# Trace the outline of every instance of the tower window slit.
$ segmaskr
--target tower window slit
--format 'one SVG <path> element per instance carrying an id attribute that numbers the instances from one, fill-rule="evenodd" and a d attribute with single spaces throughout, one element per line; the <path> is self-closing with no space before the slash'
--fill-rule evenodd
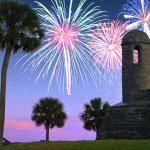
<path id="1" fill-rule="evenodd" d="M 140 53 L 140 49 L 139 46 L 136 46 L 133 51 L 133 64 L 137 64 L 141 63 Z"/>

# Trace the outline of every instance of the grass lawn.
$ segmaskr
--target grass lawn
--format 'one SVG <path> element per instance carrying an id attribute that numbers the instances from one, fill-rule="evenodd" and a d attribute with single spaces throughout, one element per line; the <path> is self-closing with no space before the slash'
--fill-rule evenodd
<path id="1" fill-rule="evenodd" d="M 129 141 L 126 140 L 107 140 L 103 141 L 89 141 L 71 142 L 46 142 L 32 143 L 18 144 L 14 144 L 2 146 L 0 146 L 0 150 L 150 150 L 150 140 Z"/>

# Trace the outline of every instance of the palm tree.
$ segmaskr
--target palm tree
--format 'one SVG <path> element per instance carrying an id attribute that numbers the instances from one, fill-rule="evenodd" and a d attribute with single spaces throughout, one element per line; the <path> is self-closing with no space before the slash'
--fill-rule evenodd
<path id="1" fill-rule="evenodd" d="M 36 12 L 29 5 L 13 0 L 2 0 L 0 3 L 0 49 L 5 52 L 4 58 L 1 71 L 1 75 L 0 102 L 0 144 L 2 144 L 3 133 L 4 131 L 5 110 L 6 85 L 7 73 L 7 72 L 10 59 L 12 53 L 27 52 L 25 53 L 31 52 L 38 48 L 40 45 L 43 35 L 44 37 L 44 32 L 42 27 L 41 27 L 39 18 Z"/>
<path id="2" fill-rule="evenodd" d="M 46 141 L 49 141 L 49 129 L 56 127 L 60 128 L 63 127 L 67 118 L 67 116 L 65 112 L 64 111 L 63 104 L 58 101 L 60 100 L 49 97 L 47 97 L 39 100 L 39 104 L 38 102 L 33 108 L 32 117 L 32 119 L 36 124 L 38 126 L 44 125 L 46 132 Z"/>
<path id="3" fill-rule="evenodd" d="M 98 135 L 98 130 L 101 125 L 103 119 L 110 106 L 109 105 L 107 102 L 103 103 L 102 104 L 101 98 L 95 98 L 91 100 L 90 103 L 86 103 L 84 106 L 84 111 L 80 114 L 80 118 L 83 122 L 84 124 L 84 128 L 87 130 L 92 130 L 96 131 L 96 140 Z"/>

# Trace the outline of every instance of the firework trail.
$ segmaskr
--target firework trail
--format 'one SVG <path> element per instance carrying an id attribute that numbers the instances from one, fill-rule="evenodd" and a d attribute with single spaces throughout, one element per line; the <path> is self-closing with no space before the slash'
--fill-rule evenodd
<path id="1" fill-rule="evenodd" d="M 123 5 L 123 8 L 121 13 L 119 14 L 123 14 L 125 19 L 127 19 L 129 23 L 129 24 L 126 28 L 127 30 L 138 29 L 143 30 L 150 38 L 150 1 L 148 0 L 128 0 L 127 3 L 128 4 Z"/>
<path id="2" fill-rule="evenodd" d="M 125 27 L 126 27 L 126 23 L 122 23 L 121 21 L 117 20 L 116 21 L 100 23 L 99 28 L 98 26 L 97 30 L 93 31 L 93 34 L 91 34 L 91 39 L 93 40 L 89 43 L 91 48 L 92 48 L 92 54 L 94 57 L 96 61 L 106 72 L 115 71 L 115 70 L 120 68 L 122 64 L 122 50 L 121 45 L 122 39 L 126 32 Z"/>
<path id="3" fill-rule="evenodd" d="M 73 81 L 76 82 L 78 77 L 80 77 L 82 81 L 87 80 L 86 74 L 90 75 L 90 77 L 94 80 L 95 72 L 93 65 L 93 61 L 88 43 L 90 39 L 89 33 L 92 28 L 97 26 L 99 22 L 104 19 L 103 11 L 100 11 L 98 7 L 93 6 L 93 3 L 84 9 L 85 4 L 86 0 L 81 0 L 78 5 L 76 9 L 73 8 L 74 0 L 70 0 L 69 8 L 68 5 L 66 5 L 65 0 L 51 0 L 52 4 L 50 11 L 42 4 L 36 1 L 38 7 L 36 10 L 42 21 L 42 25 L 46 31 L 45 38 L 40 49 L 27 59 L 23 66 L 27 71 L 30 67 L 30 71 L 34 71 L 41 67 L 40 71 L 38 75 L 37 80 L 42 76 L 43 78 L 50 73 L 50 79 L 48 89 L 49 90 L 51 83 L 56 75 L 58 80 L 59 84 L 66 84 L 67 95 L 71 95 L 71 86 Z"/>

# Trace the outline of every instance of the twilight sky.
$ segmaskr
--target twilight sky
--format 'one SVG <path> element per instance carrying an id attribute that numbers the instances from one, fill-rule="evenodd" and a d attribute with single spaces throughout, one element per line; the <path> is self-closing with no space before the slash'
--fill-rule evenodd
<path id="1" fill-rule="evenodd" d="M 111 83 L 113 84 L 107 84 L 106 78 L 102 83 L 98 83 L 97 87 L 94 86 L 93 83 L 89 83 L 85 88 L 79 83 L 77 88 L 72 88 L 72 96 L 67 96 L 66 92 L 59 91 L 56 85 L 52 85 L 50 90 L 51 91 L 47 92 L 48 83 L 47 85 L 48 77 L 43 80 L 41 79 L 35 84 L 36 75 L 38 74 L 34 73 L 26 72 L 24 74 L 21 68 L 22 64 L 15 66 L 17 62 L 24 54 L 15 54 L 17 55 L 12 55 L 11 60 L 9 67 L 7 82 L 6 112 L 5 133 L 5 137 L 12 141 L 21 141 L 23 142 L 40 140 L 45 138 L 45 132 L 43 128 L 37 128 L 31 120 L 31 114 L 33 105 L 42 97 L 48 96 L 55 97 L 60 99 L 60 101 L 64 103 L 65 109 L 69 117 L 68 121 L 67 121 L 65 126 L 61 129 L 55 129 L 50 132 L 50 140 L 84 140 L 95 139 L 95 133 L 86 131 L 82 127 L 82 123 L 79 119 L 79 113 L 83 111 L 83 105 L 91 99 L 95 97 L 101 97 L 103 101 L 108 101 L 109 103 L 114 104 L 120 102 L 122 98 L 121 81 L 121 71 L 118 71 L 118 78 Z M 126 3 L 126 0 L 87 0 L 87 4 L 88 6 L 91 2 L 95 2 L 95 5 L 101 6 L 101 10 L 107 11 L 108 18 L 112 20 L 112 19 L 116 19 L 119 12 L 123 4 Z M 50 0 L 38 0 L 47 6 L 47 8 L 50 8 Z M 34 7 L 36 7 L 33 0 L 25 0 L 25 2 L 30 3 Z M 2 64 L 3 57 L 3 53 L 1 51 L 0 56 L 0 64 Z M 79 0 L 73 0 L 77 2 Z"/>

